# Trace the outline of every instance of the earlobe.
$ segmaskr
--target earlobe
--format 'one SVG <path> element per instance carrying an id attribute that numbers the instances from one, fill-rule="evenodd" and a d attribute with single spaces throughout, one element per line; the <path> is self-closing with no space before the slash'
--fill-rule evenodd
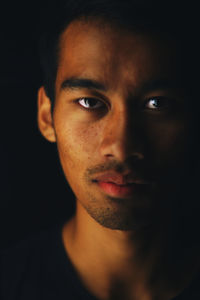
<path id="1" fill-rule="evenodd" d="M 47 96 L 43 86 L 38 90 L 38 103 L 37 101 L 38 107 L 37 117 L 38 125 L 39 129 L 41 133 L 48 141 L 52 142 L 56 142 L 56 137 L 54 128 L 53 123 L 51 109 L 51 101 Z"/>

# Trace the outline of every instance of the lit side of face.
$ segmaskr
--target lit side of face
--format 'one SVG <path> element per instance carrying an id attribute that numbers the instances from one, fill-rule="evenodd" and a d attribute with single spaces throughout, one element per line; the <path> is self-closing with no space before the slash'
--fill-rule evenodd
<path id="1" fill-rule="evenodd" d="M 87 24 L 77 20 L 71 24 L 62 35 L 60 45 L 60 55 L 56 83 L 56 95 L 53 119 L 51 118 L 50 101 L 45 94 L 42 87 L 39 92 L 38 103 L 38 121 L 41 132 L 50 141 L 56 141 L 61 164 L 65 175 L 77 199 L 77 204 L 84 209 L 98 222 L 107 227 L 115 229 L 131 229 L 137 222 L 146 223 L 152 222 L 152 218 L 161 213 L 160 207 L 165 205 L 166 199 L 177 185 L 178 179 L 182 172 L 181 167 L 184 157 L 184 152 L 187 142 L 188 117 L 185 106 L 186 101 L 183 91 L 179 85 L 179 73 L 176 67 L 176 51 L 172 44 L 152 36 L 130 32 L 104 24 L 100 26 L 93 21 Z M 137 186 L 131 195 L 122 197 L 114 196 L 102 190 L 95 178 L 109 171 L 115 171 L 121 174 L 133 172 L 136 179 L 148 183 L 142 186 Z"/>

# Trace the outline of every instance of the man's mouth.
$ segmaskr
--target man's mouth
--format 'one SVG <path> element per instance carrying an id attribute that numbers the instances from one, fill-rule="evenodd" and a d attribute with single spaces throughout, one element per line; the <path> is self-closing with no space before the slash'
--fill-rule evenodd
<path id="1" fill-rule="evenodd" d="M 134 192 L 136 189 L 136 184 L 132 183 L 124 185 L 119 185 L 112 182 L 107 182 L 99 181 L 97 182 L 99 186 L 105 193 L 110 195 L 111 196 L 118 197 L 131 196 Z"/>
<path id="2" fill-rule="evenodd" d="M 115 172 L 108 172 L 103 174 L 96 177 L 93 181 L 94 182 L 99 186 L 102 191 L 111 196 L 116 197 L 124 197 L 133 195 L 134 193 L 148 184 L 148 182 L 135 176 L 135 175 L 131 173 L 124 175 L 124 176 Z"/>

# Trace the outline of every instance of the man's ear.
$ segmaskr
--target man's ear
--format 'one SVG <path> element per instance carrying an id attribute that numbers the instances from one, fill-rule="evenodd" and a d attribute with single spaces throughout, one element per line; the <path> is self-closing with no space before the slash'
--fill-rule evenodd
<path id="1" fill-rule="evenodd" d="M 51 110 L 51 101 L 47 96 L 44 88 L 42 85 L 38 91 L 38 111 L 37 116 L 38 126 L 41 133 L 48 141 L 52 142 L 56 142 L 56 137 L 54 128 L 53 123 L 52 115 Z"/>

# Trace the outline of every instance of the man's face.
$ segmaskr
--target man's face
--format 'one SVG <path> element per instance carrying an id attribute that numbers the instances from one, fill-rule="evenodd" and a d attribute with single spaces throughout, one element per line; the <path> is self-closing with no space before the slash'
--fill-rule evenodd
<path id="1" fill-rule="evenodd" d="M 186 101 L 183 90 L 180 86 L 180 76 L 176 53 L 175 43 L 152 35 L 136 33 L 104 24 L 98 24 L 93 21 L 86 23 L 77 20 L 71 24 L 61 36 L 60 51 L 56 83 L 56 97 L 53 118 L 56 140 L 61 164 L 65 175 L 80 205 L 98 222 L 104 226 L 115 229 L 130 229 L 139 224 L 145 225 L 152 222 L 164 212 L 180 183 L 183 170 L 181 166 L 184 158 L 187 141 L 187 131 L 189 120 L 186 109 Z"/>

